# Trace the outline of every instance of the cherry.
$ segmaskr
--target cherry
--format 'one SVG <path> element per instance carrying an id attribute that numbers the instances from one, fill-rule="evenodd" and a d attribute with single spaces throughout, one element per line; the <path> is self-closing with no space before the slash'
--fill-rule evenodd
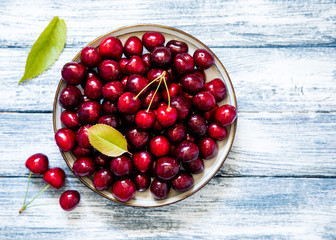
<path id="1" fill-rule="evenodd" d="M 131 146 L 136 150 L 138 150 L 142 149 L 146 146 L 149 141 L 149 133 L 144 131 L 142 131 L 136 128 L 132 128 L 126 132 L 126 137 Z"/>
<path id="2" fill-rule="evenodd" d="M 117 62 L 113 60 L 104 60 L 99 64 L 98 71 L 99 69 L 99 73 L 102 79 L 107 82 L 118 80 L 121 76 L 122 71 L 118 63 L 119 62 Z"/>
<path id="3" fill-rule="evenodd" d="M 187 133 L 186 140 L 188 140 L 195 143 L 196 142 L 196 138 L 192 135 L 189 133 Z"/>
<path id="4" fill-rule="evenodd" d="M 155 47 L 163 45 L 165 41 L 165 37 L 160 33 L 151 31 L 147 32 L 142 36 L 142 42 L 146 49 L 150 51 Z"/>
<path id="5" fill-rule="evenodd" d="M 87 125 L 81 126 L 78 130 L 76 134 L 76 140 L 79 146 L 83 148 L 88 148 L 92 147 L 89 141 L 88 134 L 88 132 L 89 128 L 93 125 L 88 124 Z"/>
<path id="6" fill-rule="evenodd" d="M 60 195 L 59 203 L 62 209 L 66 211 L 71 211 L 75 209 L 79 203 L 80 201 L 80 195 L 78 191 L 74 190 L 68 190 L 64 192 L 63 192 L 61 196 Z"/>
<path id="7" fill-rule="evenodd" d="M 65 173 L 63 169 L 56 167 L 55 168 L 51 168 L 49 169 L 44 173 L 43 180 L 48 184 L 55 189 L 60 189 L 63 185 L 65 181 Z"/>
<path id="8" fill-rule="evenodd" d="M 118 109 L 117 108 L 117 104 L 113 102 L 108 100 L 104 100 L 102 104 L 102 108 L 104 113 L 107 114 L 113 114 L 117 113 Z"/>
<path id="9" fill-rule="evenodd" d="M 61 128 L 55 133 L 55 137 L 56 143 L 61 150 L 65 152 L 72 150 L 75 144 L 75 133 L 71 130 L 67 128 Z"/>
<path id="10" fill-rule="evenodd" d="M 73 148 L 72 153 L 75 157 L 76 158 L 85 157 L 89 157 L 91 156 L 93 151 L 92 147 L 88 148 L 84 148 L 79 146 L 80 145 L 77 145 Z"/>
<path id="11" fill-rule="evenodd" d="M 100 43 L 99 50 L 100 53 L 103 58 L 119 60 L 121 58 L 123 51 L 123 47 L 121 41 L 116 37 L 115 37 L 112 36 L 105 39 Z"/>
<path id="12" fill-rule="evenodd" d="M 185 98 L 181 96 L 176 96 L 178 97 L 174 97 L 171 102 L 171 105 L 177 109 L 178 114 L 178 118 L 179 120 L 183 120 L 187 118 L 189 114 L 191 107 L 191 103 Z"/>
<path id="13" fill-rule="evenodd" d="M 178 112 L 176 108 L 174 107 L 164 106 L 160 106 L 157 110 L 157 119 L 161 126 L 162 125 L 164 127 L 168 127 L 173 125 L 176 121 L 178 116 Z"/>
<path id="14" fill-rule="evenodd" d="M 97 123 L 102 124 L 108 125 L 114 128 L 117 128 L 119 124 L 119 118 L 115 115 L 110 114 L 108 115 L 104 115 L 99 118 Z"/>
<path id="15" fill-rule="evenodd" d="M 177 147 L 176 152 L 177 161 L 178 160 L 182 162 L 189 162 L 193 161 L 197 159 L 199 155 L 199 150 L 198 146 L 194 143 L 190 141 L 186 140 L 182 141 L 182 143 L 181 141 Z"/>
<path id="16" fill-rule="evenodd" d="M 127 90 L 136 94 L 140 93 L 140 91 L 144 89 L 149 83 L 149 80 L 145 77 L 141 75 L 137 74 L 134 74 L 130 76 L 127 81 Z M 148 88 L 147 87 L 140 95 L 140 97 L 144 97 L 147 93 L 148 92 Z"/>
<path id="17" fill-rule="evenodd" d="M 105 84 L 102 89 L 102 94 L 104 98 L 105 99 L 113 101 L 116 102 L 125 91 L 125 86 L 119 81 L 113 81 Z"/>
<path id="18" fill-rule="evenodd" d="M 133 182 L 129 179 L 123 179 L 121 180 L 117 180 L 112 186 L 112 193 L 115 198 L 122 202 L 126 202 L 133 198 L 133 197 L 135 194 L 136 188 Z"/>
<path id="19" fill-rule="evenodd" d="M 140 39 L 136 36 L 130 36 L 126 41 L 124 45 L 124 54 L 129 58 L 135 55 L 141 56 L 143 49 L 143 45 Z"/>
<path id="20" fill-rule="evenodd" d="M 99 119 L 101 112 L 101 106 L 98 102 L 94 101 L 88 101 L 80 104 L 77 110 L 77 114 L 82 123 L 95 123 Z"/>
<path id="21" fill-rule="evenodd" d="M 140 108 L 141 106 L 141 102 L 139 98 L 136 98 L 136 96 L 134 93 L 130 92 L 124 92 L 120 97 L 118 101 L 117 107 L 119 111 L 120 112 L 124 114 L 133 114 L 137 112 Z"/>
<path id="22" fill-rule="evenodd" d="M 174 40 L 169 40 L 171 41 L 167 42 L 166 47 L 168 47 L 171 52 L 172 55 L 174 56 L 178 54 L 185 53 L 189 52 L 188 51 L 188 46 L 185 42 Z"/>
<path id="23" fill-rule="evenodd" d="M 91 77 L 87 77 L 86 82 L 85 88 L 84 89 L 84 93 L 89 99 L 96 100 L 100 99 L 102 95 L 102 90 L 103 84 L 101 80 L 99 79 L 97 75 L 91 75 Z"/>
<path id="24" fill-rule="evenodd" d="M 197 49 L 194 53 L 193 57 L 194 57 L 195 62 L 196 66 L 200 69 L 206 69 L 210 68 L 213 64 L 214 62 L 214 58 L 213 56 L 208 50 L 204 49 Z"/>
<path id="25" fill-rule="evenodd" d="M 198 92 L 202 89 L 204 84 L 203 79 L 201 79 L 198 75 L 194 74 L 190 73 L 192 74 L 183 75 L 185 76 L 181 77 L 180 82 L 183 90 L 187 92 L 188 93 L 193 94 Z"/>
<path id="26" fill-rule="evenodd" d="M 127 85 L 127 83 L 129 76 L 124 76 L 121 80 L 121 82 L 124 86 L 125 88 Z"/>
<path id="27" fill-rule="evenodd" d="M 152 101 L 151 106 L 150 104 L 150 109 L 154 109 L 156 108 L 158 104 L 161 99 L 161 95 L 158 91 L 155 95 L 155 90 L 150 90 L 147 94 L 142 100 L 142 105 L 144 108 L 148 108 L 151 101 Z M 153 98 L 153 102 L 152 100 Z"/>
<path id="28" fill-rule="evenodd" d="M 156 175 L 159 179 L 167 181 L 172 179 L 176 176 L 179 171 L 180 166 L 177 160 L 174 158 L 166 156 L 167 157 L 162 157 L 157 160 L 155 171 Z"/>
<path id="29" fill-rule="evenodd" d="M 182 94 L 182 89 L 180 85 L 176 83 L 171 83 L 168 88 L 169 94 L 169 95 L 171 99 Z M 162 91 L 162 96 L 164 101 L 167 102 L 168 102 L 168 96 L 167 91 L 166 89 Z"/>
<path id="30" fill-rule="evenodd" d="M 199 157 L 195 160 L 190 162 L 187 162 L 183 163 L 183 166 L 185 170 L 193 174 L 198 174 L 202 172 L 203 172 L 204 168 L 204 161 L 200 158 Z"/>
<path id="31" fill-rule="evenodd" d="M 71 63 L 66 63 L 63 67 L 61 72 L 63 80 L 69 84 L 73 85 L 77 85 L 81 83 L 84 79 L 86 75 L 86 69 L 84 65 L 80 63 L 74 62 L 69 62 Z"/>
<path id="32" fill-rule="evenodd" d="M 67 85 L 60 93 L 59 102 L 62 107 L 68 110 L 70 110 L 74 109 L 81 103 L 82 99 L 82 94 L 80 90 L 76 87 L 71 85 Z"/>
<path id="33" fill-rule="evenodd" d="M 148 52 L 147 54 L 143 54 L 141 57 L 142 60 L 147 68 L 147 69 L 151 69 L 152 67 L 151 61 L 150 59 L 150 55 Z"/>
<path id="34" fill-rule="evenodd" d="M 154 198 L 160 200 L 166 199 L 170 190 L 170 185 L 169 187 L 168 183 L 158 179 L 159 178 L 155 178 L 152 182 L 150 188 L 150 190 Z"/>
<path id="35" fill-rule="evenodd" d="M 154 124 L 152 128 L 153 130 L 160 133 L 161 132 L 165 129 L 164 128 L 157 120 L 154 122 Z M 157 113 L 157 110 L 154 110 L 155 113 Z"/>
<path id="36" fill-rule="evenodd" d="M 157 68 L 152 68 L 154 69 L 149 70 L 147 74 L 147 77 L 149 81 L 150 82 L 155 81 L 153 80 L 158 79 L 152 84 L 153 88 L 157 88 L 158 85 L 160 81 L 161 80 L 157 78 L 161 76 L 162 76 L 165 71 L 164 80 L 165 80 L 167 85 L 169 85 L 170 82 L 169 77 L 165 70 Z M 161 82 L 160 89 L 164 89 L 165 87 L 166 86 L 162 83 Z"/>
<path id="37" fill-rule="evenodd" d="M 44 174 L 47 170 L 49 165 L 48 157 L 40 152 L 29 157 L 26 161 L 25 165 L 31 172 L 35 174 L 40 175 Z"/>
<path id="38" fill-rule="evenodd" d="M 153 66 L 161 68 L 168 68 L 170 65 L 172 61 L 172 56 L 169 49 L 163 46 L 158 46 L 151 50 L 150 55 L 151 62 Z"/>
<path id="39" fill-rule="evenodd" d="M 199 148 L 200 154 L 204 159 L 210 159 L 217 155 L 218 151 L 218 149 L 216 141 L 211 138 L 207 137 L 202 139 L 201 139 L 198 144 Z"/>
<path id="40" fill-rule="evenodd" d="M 205 118 L 208 122 L 212 122 L 214 121 L 214 117 L 216 110 L 220 107 L 216 104 L 213 108 L 206 112 L 203 113 L 205 114 L 203 114 Z"/>
<path id="41" fill-rule="evenodd" d="M 167 138 L 163 136 L 156 136 L 151 139 L 149 145 L 150 151 L 153 155 L 157 157 L 161 157 L 168 154 L 170 151 L 170 144 Z"/>
<path id="42" fill-rule="evenodd" d="M 112 159 L 110 163 L 110 169 L 113 174 L 118 177 L 122 177 L 126 176 L 130 174 L 132 170 L 132 162 L 130 158 L 124 155 L 117 157 Z"/>
<path id="43" fill-rule="evenodd" d="M 121 58 L 118 63 L 119 63 L 120 68 L 123 74 L 126 74 L 124 75 L 128 74 L 127 69 L 126 71 L 126 66 L 129 61 L 129 59 L 125 58 Z"/>
<path id="44" fill-rule="evenodd" d="M 206 125 L 206 121 L 204 117 L 198 114 L 193 114 L 195 115 L 191 115 L 188 121 L 188 126 L 189 128 L 192 133 L 197 135 L 202 136 L 206 133 L 207 127 Z"/>
<path id="45" fill-rule="evenodd" d="M 82 64 L 89 68 L 93 68 L 97 67 L 100 61 L 101 61 L 101 57 L 99 52 L 96 48 L 89 46 L 86 47 L 82 49 L 80 58 Z"/>
<path id="46" fill-rule="evenodd" d="M 95 173 L 93 177 L 93 181 L 94 187 L 98 190 L 103 191 L 101 190 L 105 190 L 111 185 L 112 185 L 113 180 L 113 176 L 111 172 L 109 170 L 105 169 L 100 169 Z"/>
<path id="47" fill-rule="evenodd" d="M 192 188 L 194 183 L 194 180 L 191 174 L 187 173 L 188 172 L 181 171 L 172 181 L 172 186 L 175 191 L 182 192 L 186 191 Z"/>
<path id="48" fill-rule="evenodd" d="M 216 101 L 213 95 L 208 91 L 201 91 L 194 96 L 193 101 L 193 105 L 201 111 L 205 112 L 210 110 L 215 107 L 216 103 Z"/>
<path id="49" fill-rule="evenodd" d="M 174 58 L 173 63 L 174 69 L 177 74 L 182 75 L 189 73 L 190 73 L 193 71 L 194 67 L 195 66 L 193 57 L 187 53 L 180 53 L 182 54 L 177 54 Z"/>
<path id="50" fill-rule="evenodd" d="M 88 157 L 80 157 L 82 158 L 78 158 L 73 164 L 73 171 L 76 175 L 81 177 L 90 176 L 95 172 L 95 168 L 96 168 L 94 161 L 90 158 Z"/>
<path id="51" fill-rule="evenodd" d="M 151 166 L 152 166 L 152 157 L 150 153 L 146 151 L 141 151 L 133 154 L 133 160 L 132 158 L 135 167 L 142 173 L 148 172 L 149 171 Z"/>
<path id="52" fill-rule="evenodd" d="M 140 192 L 146 191 L 149 187 L 151 182 L 151 178 L 150 178 L 149 174 L 143 173 L 134 173 L 133 175 L 132 173 L 132 178 L 136 187 L 136 191 L 137 190 Z"/>
<path id="53" fill-rule="evenodd" d="M 100 151 L 96 151 L 93 156 L 93 161 L 95 162 L 96 166 L 104 168 L 109 166 L 109 164 L 112 158 L 99 152 Z"/>
<path id="54" fill-rule="evenodd" d="M 80 126 L 80 121 L 75 111 L 67 110 L 66 110 L 62 112 L 60 118 L 63 125 L 67 128 L 76 128 Z"/>
<path id="55" fill-rule="evenodd" d="M 138 128 L 144 130 L 148 130 L 154 125 L 156 118 L 156 116 L 154 112 L 150 110 L 141 110 L 136 114 L 135 119 L 135 123 Z"/>
<path id="56" fill-rule="evenodd" d="M 227 135 L 227 131 L 225 127 L 223 127 L 216 123 L 211 123 L 213 124 L 210 124 L 207 130 L 207 134 L 212 138 L 218 141 L 223 140 L 225 139 Z"/>
<path id="57" fill-rule="evenodd" d="M 215 121 L 223 127 L 231 125 L 235 120 L 237 116 L 236 108 L 234 106 L 230 105 L 223 105 L 216 110 L 214 118 L 215 118 Z"/>
<path id="58" fill-rule="evenodd" d="M 194 71 L 192 73 L 200 77 L 203 81 L 204 84 L 206 81 L 206 76 L 204 70 L 200 69 L 194 69 Z"/>
<path id="59" fill-rule="evenodd" d="M 135 122 L 135 114 L 126 114 L 125 113 L 124 118 L 128 124 L 134 124 Z"/>
<path id="60" fill-rule="evenodd" d="M 214 97 L 216 101 L 217 102 L 218 102 L 222 100 L 226 97 L 227 94 L 226 89 L 224 82 L 220 79 L 218 78 L 216 78 L 206 83 L 205 84 L 203 88 L 205 91 L 209 91 Z"/>
<path id="61" fill-rule="evenodd" d="M 128 74 L 137 74 L 144 75 L 147 71 L 146 65 L 145 64 L 142 60 L 140 56 L 135 55 L 131 57 L 131 58 L 126 65 L 125 68 Z"/>
<path id="62" fill-rule="evenodd" d="M 188 101 L 192 102 L 192 101 L 194 97 L 195 96 L 191 94 L 183 91 L 182 94 L 182 96 L 188 100 Z"/>
<path id="63" fill-rule="evenodd" d="M 167 135 L 169 139 L 173 144 L 178 143 L 186 138 L 186 129 L 183 123 L 178 123 L 172 126 L 167 129 Z"/>

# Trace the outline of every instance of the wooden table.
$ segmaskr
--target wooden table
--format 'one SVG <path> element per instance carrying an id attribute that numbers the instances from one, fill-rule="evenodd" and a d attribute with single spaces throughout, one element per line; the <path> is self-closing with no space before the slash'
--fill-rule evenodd
<path id="1" fill-rule="evenodd" d="M 336 5 L 334 1 L 231 1 L 225 2 L 217 0 L 195 1 L 110 1 L 106 0 L 98 1 L 34 1 L 0 0 L 0 53 L 1 57 L 0 106 L 0 239 L 220 239 L 262 239 L 267 238 L 288 239 L 336 239 L 336 35 Z M 167 25 L 180 29 L 197 37 L 211 48 L 226 67 L 234 85 L 238 101 L 239 115 L 236 139 L 227 160 L 218 173 L 203 189 L 184 201 L 160 208 L 148 209 L 128 207 L 106 200 L 85 187 L 67 167 L 55 143 L 52 125 L 52 105 L 62 66 L 89 42 L 99 36 L 123 26 L 144 23 Z M 65 212 L 57 205 L 61 191 L 48 190 L 35 203 L 55 203 L 27 210 L 22 215 L 18 215 L 24 196 L 28 174 L 24 165 L 26 158 L 37 152 L 43 152 L 49 156 L 51 166 L 64 168 L 68 177 L 64 189 L 77 189 L 81 194 L 81 204 L 72 212 Z M 23 73 L 26 58 L 33 43 L 52 18 L 57 15 L 64 19 L 68 28 L 66 47 L 57 62 L 46 72 L 37 78 L 19 86 L 17 84 Z M 29 193 L 30 198 L 45 186 L 41 178 L 33 177 Z"/>

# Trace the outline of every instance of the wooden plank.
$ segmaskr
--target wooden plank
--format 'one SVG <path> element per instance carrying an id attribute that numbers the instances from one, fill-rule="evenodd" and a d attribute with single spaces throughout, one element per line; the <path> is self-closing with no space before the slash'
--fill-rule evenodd
<path id="1" fill-rule="evenodd" d="M 226 67 L 235 88 L 238 103 L 239 111 L 244 112 L 271 111 L 334 111 L 336 107 L 336 62 L 336 48 L 281 48 L 277 49 L 253 48 L 249 49 L 235 48 L 230 49 L 214 48 L 213 50 Z M 10 48 L 0 49 L 3 62 L 0 68 L 4 73 L 0 86 L 0 111 L 51 111 L 55 93 L 60 76 L 60 71 L 63 65 L 71 59 L 83 47 L 79 45 L 75 48 L 66 48 L 57 62 L 51 69 L 37 78 L 19 86 L 17 84 L 23 72 L 26 57 L 30 49 L 25 48 Z M 16 59 L 16 64 L 13 64 L 12 58 Z"/>
<path id="2" fill-rule="evenodd" d="M 336 179 L 292 178 L 215 178 L 201 190 L 192 196 L 176 204 L 159 208 L 147 209 L 122 206 L 101 197 L 88 189 L 77 180 L 70 179 L 60 191 L 48 190 L 34 204 L 47 203 L 55 204 L 28 209 L 18 217 L 18 212 L 23 200 L 27 178 L 0 178 L 0 209 L 0 239 L 47 239 L 75 239 L 84 235 L 86 239 L 116 239 L 224 239 L 293 239 L 335 239 L 336 225 Z M 65 212 L 58 206 L 58 198 L 65 189 L 77 189 L 81 194 L 81 201 L 78 207 L 72 212 Z M 45 186 L 41 178 L 31 180 L 30 198 Z"/>
<path id="3" fill-rule="evenodd" d="M 239 113 L 236 138 L 231 151 L 225 163 L 218 174 L 220 176 L 330 176 L 336 177 L 336 113 L 268 113 Z M 26 176 L 27 172 L 24 165 L 26 159 L 31 155 L 38 152 L 43 152 L 49 156 L 51 166 L 60 166 L 67 171 L 68 176 L 72 175 L 68 169 L 54 141 L 54 135 L 52 127 L 52 114 L 0 113 L 0 146 L 4 146 L 0 150 L 0 161 L 5 165 L 10 164 L 10 167 L 0 168 L 0 176 Z"/>
<path id="4" fill-rule="evenodd" d="M 94 1 L 85 0 L 74 6 L 71 1 L 43 2 L 35 1 L 33 5 L 29 2 L 1 0 L 0 3 L 1 7 L 0 28 L 0 46 L 31 46 L 54 15 L 58 15 L 66 21 L 68 29 L 67 45 L 86 44 L 96 37 L 123 26 L 145 23 L 167 25 L 178 28 L 195 36 L 210 46 L 230 47 L 235 46 L 326 46 L 335 46 L 336 31 L 335 22 L 335 16 L 336 6 L 334 1 L 268 1 L 264 0 L 244 1 L 219 1 L 215 0 L 203 1 L 173 1 L 169 0 L 157 1 L 144 0 L 140 2 L 135 0 L 130 0 L 125 5 L 123 1 L 116 1 L 102 0 L 98 4 Z"/>

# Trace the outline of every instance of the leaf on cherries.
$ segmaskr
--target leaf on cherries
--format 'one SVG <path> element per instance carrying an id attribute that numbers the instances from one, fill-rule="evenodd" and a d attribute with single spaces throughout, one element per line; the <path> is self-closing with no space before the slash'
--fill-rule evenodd
<path id="1" fill-rule="evenodd" d="M 66 25 L 63 19 L 59 19 L 59 17 L 55 16 L 44 30 L 36 41 L 33 45 L 28 55 L 26 62 L 25 71 L 23 76 L 18 84 L 22 83 L 22 82 L 36 77 L 42 73 L 46 70 L 56 61 L 63 50 L 65 45 L 66 40 L 66 36 L 67 30 Z"/>
<path id="2" fill-rule="evenodd" d="M 125 138 L 119 131 L 112 127 L 108 125 L 102 124 L 96 124 L 89 128 L 88 133 L 88 137 L 91 145 L 95 148 L 100 152 L 108 156 L 113 157 L 117 157 L 128 151 L 127 148 L 127 142 Z"/>

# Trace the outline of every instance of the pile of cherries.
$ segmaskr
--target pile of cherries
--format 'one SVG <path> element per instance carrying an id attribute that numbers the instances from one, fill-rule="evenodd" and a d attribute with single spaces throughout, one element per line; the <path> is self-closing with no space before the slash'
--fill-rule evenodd
<path id="1" fill-rule="evenodd" d="M 136 191 L 146 191 L 149 187 L 155 199 L 166 199 L 171 187 L 179 192 L 191 189 L 194 183 L 192 174 L 201 173 L 204 169 L 203 159 L 210 159 L 217 155 L 217 141 L 225 140 L 227 133 L 226 127 L 236 120 L 236 108 L 230 105 L 217 106 L 227 95 L 225 85 L 222 80 L 217 78 L 207 82 L 204 70 L 210 68 L 214 62 L 214 56 L 205 49 L 197 49 L 192 56 L 188 53 L 188 46 L 185 42 L 174 40 L 165 43 L 165 38 L 160 32 L 145 32 L 141 39 L 136 36 L 129 37 L 124 44 L 116 37 L 108 37 L 103 40 L 98 48 L 86 47 L 81 51 L 80 62 L 72 62 L 65 64 L 62 70 L 62 78 L 67 84 L 59 96 L 59 104 L 65 109 L 61 115 L 61 121 L 64 127 L 57 131 L 55 137 L 57 145 L 64 151 L 71 151 L 77 160 L 73 163 L 73 172 L 80 177 L 93 175 L 93 184 L 97 190 L 105 190 L 112 186 L 112 193 L 119 201 L 126 202 L 133 198 Z M 109 125 L 121 132 L 127 138 L 129 153 L 118 157 L 111 158 L 93 149 L 88 138 L 88 128 L 97 123 Z M 150 52 L 145 54 L 143 46 Z"/>

